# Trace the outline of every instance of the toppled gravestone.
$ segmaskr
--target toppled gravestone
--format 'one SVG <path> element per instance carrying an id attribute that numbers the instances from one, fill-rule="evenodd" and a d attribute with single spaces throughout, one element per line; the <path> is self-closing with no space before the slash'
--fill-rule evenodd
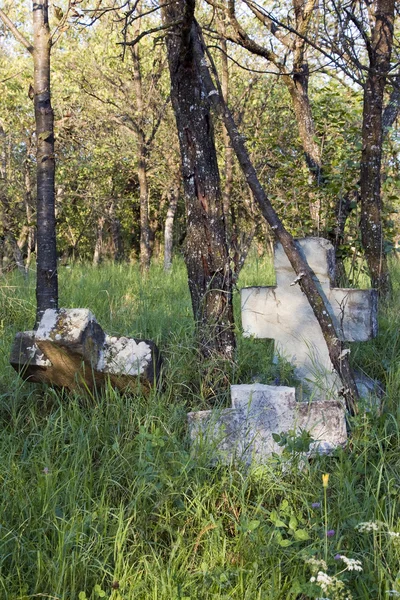
<path id="1" fill-rule="evenodd" d="M 161 356 L 156 346 L 152 341 L 123 337 L 115 337 L 106 335 L 94 316 L 88 309 L 48 309 L 44 313 L 37 330 L 17 333 L 11 350 L 10 363 L 23 378 L 31 382 L 41 382 L 73 390 L 86 388 L 90 390 L 97 386 L 102 386 L 109 380 L 114 387 L 122 391 L 137 391 L 139 382 L 145 388 L 150 387 L 158 381 L 161 365 Z"/>
<path id="2" fill-rule="evenodd" d="M 337 447 L 346 443 L 347 437 L 345 411 L 342 404 L 338 400 L 303 402 L 296 402 L 294 388 L 283 386 L 270 386 L 256 383 L 248 385 L 231 385 L 231 394 L 232 408 L 188 413 L 189 432 L 192 444 L 196 450 L 203 444 L 212 445 L 215 459 L 225 464 L 238 460 L 248 464 L 252 462 L 263 463 L 273 453 L 281 454 L 283 448 L 274 440 L 273 434 L 287 433 L 292 431 L 298 434 L 305 430 L 309 433 L 313 441 L 310 448 L 310 454 L 320 453 L 327 454 Z"/>
<path id="3" fill-rule="evenodd" d="M 290 362 L 294 367 L 294 373 L 302 385 L 303 394 L 318 399 L 334 398 L 341 383 L 332 365 L 321 329 L 307 298 L 296 281 L 296 275 L 280 243 L 275 248 L 274 261 L 277 285 L 272 287 L 251 287 L 241 289 L 241 312 L 244 335 L 259 338 L 272 338 L 275 342 L 275 352 Z M 338 337 L 342 341 L 366 341 L 377 335 L 377 291 L 333 287 L 335 271 L 335 250 L 328 240 L 321 238 L 306 238 L 297 241 L 297 247 L 316 275 L 316 282 L 325 301 Z"/>

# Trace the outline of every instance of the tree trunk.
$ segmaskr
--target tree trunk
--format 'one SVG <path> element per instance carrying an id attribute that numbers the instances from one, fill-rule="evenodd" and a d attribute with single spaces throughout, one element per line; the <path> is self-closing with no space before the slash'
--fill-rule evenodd
<path id="1" fill-rule="evenodd" d="M 102 215 L 98 220 L 96 235 L 96 240 L 92 263 L 94 267 L 100 264 L 102 252 L 103 244 L 103 236 L 105 221 L 105 219 Z"/>
<path id="2" fill-rule="evenodd" d="M 384 295 L 388 293 L 390 288 L 389 272 L 385 253 L 382 220 L 381 181 L 381 167 L 383 132 L 383 99 L 386 79 L 390 66 L 390 59 L 393 40 L 393 27 L 395 0 L 377 0 L 376 7 L 375 24 L 368 49 L 370 62 L 364 93 L 364 107 L 363 112 L 361 174 L 361 233 L 364 250 L 370 274 L 372 287 L 377 288 L 378 292 Z"/>
<path id="3" fill-rule="evenodd" d="M 124 253 L 123 244 L 121 230 L 121 225 L 120 221 L 117 217 L 115 212 L 115 208 L 114 201 L 111 201 L 109 209 L 110 229 L 112 245 L 112 257 L 114 261 L 119 262 L 123 261 Z"/>
<path id="4" fill-rule="evenodd" d="M 187 219 L 187 231 L 184 250 L 193 309 L 201 353 L 206 357 L 215 353 L 231 360 L 235 348 L 234 325 L 232 298 L 232 279 L 226 242 L 220 182 L 209 104 L 194 57 L 193 39 L 196 35 L 196 26 L 194 20 L 194 0 L 179 0 L 174 3 L 161 4 L 164 23 L 171 25 L 167 38 L 167 46 L 171 85 L 171 98 L 176 120 L 180 146 Z"/>
<path id="5" fill-rule="evenodd" d="M 33 55 L 34 63 L 34 100 L 37 146 L 36 158 L 37 162 L 37 277 L 36 292 L 37 306 L 36 323 L 38 324 L 45 310 L 51 308 L 58 309 L 58 286 L 56 240 L 55 203 L 55 168 L 53 116 L 50 94 L 50 63 L 51 41 L 48 16 L 48 0 L 35 0 L 33 7 L 34 45 Z"/>
<path id="6" fill-rule="evenodd" d="M 179 197 L 179 182 L 175 181 L 169 194 L 169 201 L 167 213 L 165 221 L 164 232 L 164 271 L 170 271 L 172 264 L 173 238 L 173 225 Z"/>
<path id="7" fill-rule="evenodd" d="M 139 44 L 138 43 L 131 47 L 131 53 L 133 68 L 137 122 L 138 125 L 135 131 L 138 151 L 138 164 L 137 171 L 139 183 L 140 205 L 140 266 L 142 271 L 146 271 L 150 268 L 151 253 L 150 234 L 149 211 L 149 188 L 147 178 L 147 147 L 143 124 L 143 120 L 145 113 L 140 58 Z M 141 2 L 139 0 L 137 7 L 138 17 L 134 23 L 133 33 L 135 38 L 139 35 L 141 26 Z"/>
<path id="8" fill-rule="evenodd" d="M 345 399 L 349 412 L 353 414 L 357 412 L 356 401 L 359 397 L 353 374 L 349 363 L 347 354 L 343 352 L 343 344 L 338 338 L 318 281 L 307 262 L 299 251 L 293 238 L 285 229 L 281 221 L 272 206 L 259 181 L 254 167 L 251 162 L 243 139 L 239 133 L 230 112 L 223 99 L 222 95 L 214 87 L 206 61 L 203 44 L 199 32 L 194 45 L 198 68 L 202 75 L 206 90 L 220 116 L 221 116 L 229 133 L 233 147 L 243 172 L 264 217 L 270 226 L 277 240 L 281 243 L 288 258 L 298 278 L 298 283 L 305 294 L 320 325 L 328 350 L 331 361 L 343 384 L 342 393 Z"/>
<path id="9" fill-rule="evenodd" d="M 27 224 L 29 229 L 27 239 L 27 253 L 25 265 L 26 272 L 28 275 L 32 256 L 32 250 L 35 244 L 35 228 L 32 223 L 33 222 L 32 205 L 32 184 L 31 175 L 29 167 L 29 155 L 31 151 L 31 143 L 30 139 L 27 145 L 26 156 L 24 163 L 25 198 L 25 205 Z"/>

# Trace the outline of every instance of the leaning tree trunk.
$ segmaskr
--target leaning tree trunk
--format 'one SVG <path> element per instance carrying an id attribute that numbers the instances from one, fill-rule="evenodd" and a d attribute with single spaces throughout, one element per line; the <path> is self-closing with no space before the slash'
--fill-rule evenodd
<path id="1" fill-rule="evenodd" d="M 207 99 L 198 67 L 194 58 L 193 40 L 196 33 L 194 19 L 194 0 L 179 0 L 173 3 L 162 3 L 163 23 L 171 25 L 167 38 L 167 46 L 171 85 L 171 98 L 176 120 L 180 146 L 187 219 L 187 229 L 184 252 L 194 315 L 201 353 L 206 357 L 215 353 L 228 359 L 232 358 L 235 345 L 232 297 L 232 279 L 226 242 L 221 190 L 209 103 Z"/>
<path id="2" fill-rule="evenodd" d="M 53 114 L 50 95 L 50 63 L 51 41 L 48 14 L 48 0 L 35 0 L 33 9 L 34 43 L 33 55 L 34 63 L 34 100 L 37 146 L 36 158 L 37 162 L 37 281 L 36 288 L 37 310 L 36 320 L 38 324 L 45 310 L 50 308 L 58 309 L 58 286 L 56 240 L 55 203 L 55 168 Z"/>
<path id="3" fill-rule="evenodd" d="M 370 62 L 364 93 L 364 101 L 362 139 L 363 143 L 361 163 L 361 232 L 363 246 L 370 274 L 372 287 L 377 288 L 379 293 L 384 295 L 389 292 L 390 284 L 388 267 L 385 253 L 382 220 L 381 181 L 381 166 L 383 135 L 383 100 L 386 78 L 390 68 L 390 59 L 393 40 L 393 28 L 395 0 L 377 0 L 375 20 L 372 36 L 368 49 Z"/>
<path id="4" fill-rule="evenodd" d="M 264 217 L 274 233 L 276 240 L 280 242 L 297 276 L 297 281 L 308 300 L 321 328 L 328 350 L 331 361 L 343 384 L 342 393 L 345 399 L 349 412 L 353 414 L 357 412 L 357 406 L 358 392 L 349 362 L 347 353 L 343 351 L 343 345 L 337 336 L 333 322 L 324 300 L 324 296 L 313 272 L 297 247 L 293 237 L 284 227 L 260 183 L 242 137 L 238 131 L 229 109 L 224 102 L 221 90 L 216 90 L 211 78 L 205 54 L 204 44 L 202 42 L 199 27 L 194 45 L 198 67 L 202 75 L 206 90 L 220 116 L 221 116 L 229 133 L 233 147 L 243 172 Z"/>

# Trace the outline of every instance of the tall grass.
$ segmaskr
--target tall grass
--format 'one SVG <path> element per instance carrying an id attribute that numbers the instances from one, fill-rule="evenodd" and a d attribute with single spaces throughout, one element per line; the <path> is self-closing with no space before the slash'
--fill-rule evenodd
<path id="1" fill-rule="evenodd" d="M 135 266 L 104 265 L 97 270 L 80 265 L 60 271 L 61 306 L 89 307 L 107 332 L 156 340 L 166 358 L 163 391 L 152 391 L 147 398 L 137 395 L 121 395 L 110 388 L 89 399 L 22 382 L 8 365 L 8 353 L 14 333 L 32 326 L 34 319 L 34 280 L 24 282 L 16 273 L 0 283 L 1 366 L 0 395 L 0 598 L 7 600 L 38 598 L 77 600 L 104 598 L 115 600 L 291 599 L 342 598 L 382 600 L 400 593 L 400 430 L 399 426 L 400 368 L 400 337 L 399 264 L 392 267 L 396 294 L 381 310 L 379 337 L 359 346 L 354 354 L 357 366 L 381 380 L 385 387 L 382 411 L 365 412 L 351 421 L 352 437 L 346 449 L 337 451 L 334 457 L 320 457 L 300 468 L 295 456 L 274 457 L 265 465 L 246 470 L 237 465 L 213 465 L 209 448 L 194 456 L 187 438 L 186 412 L 206 406 L 195 346 L 189 294 L 183 265 L 178 259 L 168 276 L 156 264 L 144 279 Z M 270 345 L 266 341 L 242 340 L 238 331 L 238 359 L 228 372 L 230 382 L 248 382 L 254 377 L 274 378 Z M 255 260 L 245 268 L 239 285 L 272 283 L 272 267 Z M 326 594 L 315 580 L 327 544 L 327 573 L 345 586 L 333 583 Z M 344 570 L 341 555 L 361 561 L 363 571 Z M 325 514 L 321 475 L 330 473 Z M 373 525 L 356 528 L 363 521 Z M 331 537 L 326 537 L 325 518 Z"/>

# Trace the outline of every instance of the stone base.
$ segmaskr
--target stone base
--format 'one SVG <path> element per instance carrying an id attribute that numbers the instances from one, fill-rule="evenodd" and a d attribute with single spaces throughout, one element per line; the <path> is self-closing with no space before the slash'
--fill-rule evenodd
<path id="1" fill-rule="evenodd" d="M 283 386 L 271 386 L 259 384 L 235 385 L 231 387 L 232 408 L 219 411 L 215 410 L 188 413 L 188 420 L 190 437 L 194 445 L 205 443 L 214 445 L 216 459 L 228 464 L 235 459 L 249 464 L 253 461 L 261 463 L 274 453 L 280 454 L 283 448 L 274 441 L 273 434 L 287 433 L 292 430 L 299 433 L 303 430 L 308 431 L 314 441 L 310 449 L 312 453 L 329 453 L 337 447 L 346 443 L 347 436 L 344 407 L 339 401 L 297 402 L 295 398 L 295 389 Z"/>
<path id="2" fill-rule="evenodd" d="M 103 386 L 108 381 L 120 391 L 137 390 L 139 385 L 149 388 L 158 382 L 161 366 L 161 356 L 155 344 L 151 341 L 122 337 L 113 337 L 106 335 L 92 313 L 86 309 L 61 309 L 57 311 L 48 309 L 44 314 L 37 330 L 17 333 L 11 350 L 10 363 L 25 380 L 53 385 L 72 390 L 92 389 L 97 386 Z"/>

